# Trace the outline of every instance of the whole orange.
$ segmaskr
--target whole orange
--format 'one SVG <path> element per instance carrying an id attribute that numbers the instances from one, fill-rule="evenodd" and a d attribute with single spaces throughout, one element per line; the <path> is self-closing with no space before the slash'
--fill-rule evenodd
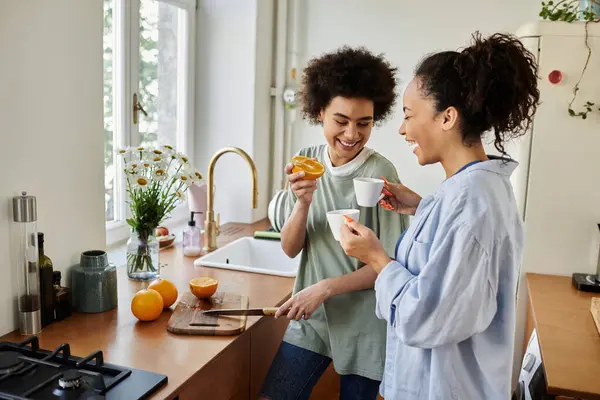
<path id="1" fill-rule="evenodd" d="M 190 290 L 197 298 L 202 299 L 209 298 L 217 291 L 218 283 L 216 279 L 209 277 L 199 277 L 195 278 L 189 281 Z"/>
<path id="2" fill-rule="evenodd" d="M 132 300 L 131 306 L 131 310 L 135 317 L 142 321 L 152 321 L 157 319 L 160 315 L 163 309 L 163 300 L 160 294 L 156 290 L 150 289 L 142 289 L 136 293 Z"/>
<path id="3" fill-rule="evenodd" d="M 166 279 L 160 278 L 156 278 L 148 287 L 148 289 L 152 289 L 157 291 L 161 296 L 163 300 L 163 307 L 168 308 L 175 303 L 178 297 L 178 292 L 177 288 L 174 283 Z"/>

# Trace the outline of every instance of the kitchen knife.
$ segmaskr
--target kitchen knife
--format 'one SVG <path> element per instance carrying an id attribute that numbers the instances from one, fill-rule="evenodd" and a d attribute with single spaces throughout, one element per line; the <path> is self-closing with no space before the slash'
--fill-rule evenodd
<path id="1" fill-rule="evenodd" d="M 244 316 L 242 315 L 251 316 L 274 316 L 278 308 L 274 307 L 269 307 L 265 308 L 245 309 L 221 309 L 205 310 L 201 313 L 210 316 L 227 315 L 234 316 Z"/>

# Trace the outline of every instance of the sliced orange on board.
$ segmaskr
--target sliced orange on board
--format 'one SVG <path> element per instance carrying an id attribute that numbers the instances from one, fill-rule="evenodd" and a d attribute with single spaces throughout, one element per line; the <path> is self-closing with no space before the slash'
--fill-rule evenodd
<path id="1" fill-rule="evenodd" d="M 306 175 L 301 179 L 308 180 L 315 180 L 319 178 L 324 174 L 325 170 L 324 166 L 316 160 L 303 156 L 296 156 L 292 158 L 291 162 L 294 166 L 291 173 L 295 173 L 303 171 Z"/>
<path id="2" fill-rule="evenodd" d="M 190 280 L 189 284 L 190 290 L 197 298 L 202 299 L 208 298 L 215 294 L 217 290 L 218 286 L 218 282 L 216 279 L 209 277 L 198 277 Z"/>

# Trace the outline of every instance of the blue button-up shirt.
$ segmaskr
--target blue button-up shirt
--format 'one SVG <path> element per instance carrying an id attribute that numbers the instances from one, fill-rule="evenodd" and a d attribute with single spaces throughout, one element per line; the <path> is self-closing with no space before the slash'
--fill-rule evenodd
<path id="1" fill-rule="evenodd" d="M 523 250 L 523 230 L 509 178 L 518 163 L 493 159 L 473 165 L 446 180 L 433 195 L 423 199 L 410 226 L 396 250 L 396 260 L 389 263 L 378 277 L 375 285 L 378 317 L 388 321 L 386 361 L 381 393 L 386 400 L 417 400 L 440 399 L 475 400 L 505 400 L 510 398 L 516 306 L 516 290 Z"/>

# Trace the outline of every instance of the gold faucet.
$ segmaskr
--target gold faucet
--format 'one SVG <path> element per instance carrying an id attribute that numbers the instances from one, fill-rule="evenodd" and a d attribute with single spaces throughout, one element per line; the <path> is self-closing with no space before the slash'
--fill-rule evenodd
<path id="1" fill-rule="evenodd" d="M 239 155 L 247 161 L 252 171 L 252 179 L 253 191 L 252 206 L 256 210 L 258 202 L 258 176 L 255 164 L 251 157 L 242 149 L 234 147 L 228 147 L 220 150 L 214 154 L 209 163 L 207 177 L 207 210 L 205 224 L 205 242 L 204 251 L 211 252 L 217 248 L 217 243 L 216 239 L 220 232 L 220 219 L 218 214 L 215 222 L 214 203 L 214 171 L 216 162 L 223 154 L 231 152 Z"/>

